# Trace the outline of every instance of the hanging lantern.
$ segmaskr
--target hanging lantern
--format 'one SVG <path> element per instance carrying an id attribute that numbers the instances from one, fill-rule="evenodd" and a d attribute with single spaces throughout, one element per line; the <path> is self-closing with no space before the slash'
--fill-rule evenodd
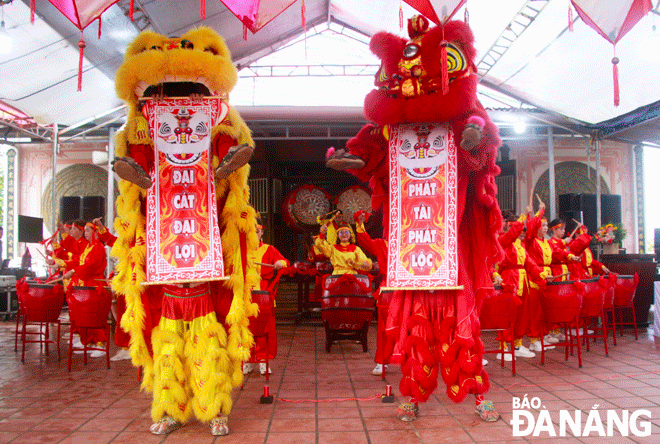
<path id="1" fill-rule="evenodd" d="M 618 106 L 620 101 L 619 94 L 618 66 L 619 60 L 616 56 L 616 43 L 646 15 L 652 8 L 651 0 L 622 0 L 617 1 L 611 0 L 602 1 L 588 0 L 570 0 L 573 6 L 582 20 L 606 39 L 611 42 L 614 48 L 614 56 L 612 60 L 613 67 L 614 95 L 614 105 Z"/>
<path id="2" fill-rule="evenodd" d="M 118 2 L 118 0 L 48 0 L 81 31 L 80 40 L 78 44 L 79 48 L 78 90 L 81 91 L 82 83 L 82 69 L 85 44 L 83 37 L 83 30 L 95 20 L 99 19 L 99 28 L 98 33 L 99 39 L 101 34 L 101 16 L 109 7 Z M 34 11 L 34 0 L 31 3 L 31 10 Z M 33 17 L 33 11 L 30 16 Z"/>
<path id="3" fill-rule="evenodd" d="M 244 28 L 248 29 L 254 34 L 292 5 L 296 0 L 271 0 L 267 1 L 253 0 L 219 0 L 243 23 Z"/>

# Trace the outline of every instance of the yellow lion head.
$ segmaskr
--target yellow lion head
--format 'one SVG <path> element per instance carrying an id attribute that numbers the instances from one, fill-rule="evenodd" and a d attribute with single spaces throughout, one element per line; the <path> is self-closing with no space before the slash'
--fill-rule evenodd
<path id="1" fill-rule="evenodd" d="M 137 111 L 139 99 L 158 95 L 166 97 L 187 97 L 194 93 L 205 96 L 227 95 L 237 83 L 237 71 L 232 62 L 230 52 L 222 37 L 210 28 L 202 27 L 186 32 L 182 37 L 169 38 L 151 31 L 145 31 L 138 35 L 128 48 L 125 58 L 116 75 L 116 94 L 130 106 L 132 112 Z"/>

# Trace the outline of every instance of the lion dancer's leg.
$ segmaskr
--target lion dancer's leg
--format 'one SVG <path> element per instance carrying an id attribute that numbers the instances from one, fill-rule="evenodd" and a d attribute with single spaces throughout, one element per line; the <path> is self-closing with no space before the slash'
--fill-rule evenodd
<path id="1" fill-rule="evenodd" d="M 159 324 L 152 332 L 152 340 L 154 367 L 153 397 L 151 415 L 154 422 L 150 428 L 151 433 L 160 435 L 169 433 L 182 426 L 189 418 L 192 410 L 190 402 L 192 395 L 191 389 L 187 382 L 187 377 L 185 368 L 184 341 L 185 328 L 183 314 L 182 300 L 177 294 L 176 286 L 167 286 L 164 290 L 162 306 L 162 313 Z"/>
<path id="2" fill-rule="evenodd" d="M 400 390 L 403 396 L 411 398 L 410 400 L 400 405 L 397 412 L 397 418 L 403 421 L 413 421 L 419 412 L 419 403 L 426 402 L 437 386 L 437 379 L 439 367 L 435 352 L 436 338 L 431 320 L 428 293 L 419 291 L 405 292 L 404 315 L 410 313 L 409 319 L 402 321 L 401 334 L 406 336 L 399 338 L 402 346 L 400 362 L 403 376 L 400 385 Z"/>
<path id="3" fill-rule="evenodd" d="M 233 386 L 231 381 L 232 365 L 226 351 L 227 335 L 223 326 L 217 322 L 213 304 L 210 298 L 208 283 L 189 288 L 183 288 L 175 286 L 165 286 L 164 293 L 162 317 L 157 330 L 153 332 L 154 358 L 154 398 L 152 408 L 152 417 L 156 422 L 150 427 L 153 434 L 166 434 L 183 425 L 193 411 L 200 421 L 209 422 L 212 435 L 228 435 L 227 416 L 232 408 L 231 391 Z"/>

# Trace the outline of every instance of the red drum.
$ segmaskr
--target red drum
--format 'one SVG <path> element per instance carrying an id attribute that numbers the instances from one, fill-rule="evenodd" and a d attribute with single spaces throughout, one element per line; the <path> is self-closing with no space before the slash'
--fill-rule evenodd
<path id="1" fill-rule="evenodd" d="M 602 312 L 606 293 L 610 286 L 608 280 L 603 277 L 595 278 L 581 280 L 585 285 L 585 294 L 584 294 L 582 306 L 580 314 L 582 316 L 593 317 L 600 316 Z"/>
<path id="2" fill-rule="evenodd" d="M 583 301 L 584 293 L 584 284 L 579 281 L 548 282 L 545 289 L 542 293 L 541 301 L 546 324 L 552 324 L 569 323 L 573 322 L 580 313 Z"/>
<path id="3" fill-rule="evenodd" d="M 610 310 L 613 308 L 613 304 L 615 291 L 615 286 L 617 278 L 616 274 L 611 274 L 607 275 L 604 275 L 608 282 L 608 286 L 605 293 L 604 299 L 604 303 L 603 310 Z"/>
<path id="4" fill-rule="evenodd" d="M 314 263 L 310 262 L 299 262 L 301 261 L 293 263 L 293 267 L 297 273 L 303 275 L 309 275 L 316 274 L 315 265 Z"/>
<path id="5" fill-rule="evenodd" d="M 372 296 L 369 277 L 365 275 L 344 274 L 328 276 L 325 281 L 321 303 L 321 314 L 326 330 L 326 351 L 329 351 L 334 338 L 338 336 L 347 339 L 351 338 L 361 341 L 365 353 L 367 349 L 367 332 L 375 310 L 375 302 Z"/>
<path id="6" fill-rule="evenodd" d="M 639 280 L 638 274 L 633 275 L 617 275 L 617 279 L 614 288 L 614 296 L 613 305 L 616 307 L 628 307 L 632 306 L 632 302 L 634 297 Z"/>
<path id="7" fill-rule="evenodd" d="M 45 322 L 50 323 L 57 322 L 63 306 L 65 298 L 65 294 L 61 285 L 32 283 L 28 281 L 28 285 L 27 292 L 21 292 L 19 299 L 21 306 L 21 312 L 29 322 Z"/>
<path id="8" fill-rule="evenodd" d="M 86 328 L 106 328 L 109 314 L 112 302 L 112 294 L 103 287 L 79 286 L 73 286 L 71 291 L 67 296 L 67 303 L 69 307 L 69 313 L 71 322 L 77 327 Z"/>
<path id="9" fill-rule="evenodd" d="M 268 322 L 271 317 L 274 316 L 274 303 L 269 292 L 268 291 L 254 290 L 252 292 L 252 302 L 258 304 L 259 308 L 258 316 L 249 318 L 249 328 L 254 336 L 262 336 L 265 334 Z"/>
<path id="10" fill-rule="evenodd" d="M 514 293 L 513 288 L 507 287 L 496 286 L 493 288 L 479 289 L 478 292 L 483 291 L 481 295 L 482 300 L 482 304 L 480 312 L 480 319 L 481 329 L 487 330 L 504 329 L 512 328 L 518 315 L 518 311 L 523 302 Z"/>
<path id="11" fill-rule="evenodd" d="M 41 284 L 30 282 L 24 283 L 17 283 L 17 293 L 20 311 L 17 315 L 17 329 L 15 343 L 15 349 L 17 349 L 18 331 L 18 316 L 22 316 L 23 320 L 22 331 L 21 335 L 22 339 L 22 362 L 24 362 L 26 344 L 31 343 L 45 344 L 46 355 L 49 355 L 49 343 L 58 344 L 60 333 L 60 322 L 59 318 L 64 302 L 65 295 L 61 285 L 45 284 Z M 49 328 L 48 323 L 57 323 L 57 335 L 55 340 L 49 339 Z M 39 330 L 35 332 L 27 330 L 27 325 L 35 323 L 40 325 Z M 37 340 L 31 340 L 27 338 L 28 335 L 37 336 Z M 60 354 L 59 346 L 56 345 L 59 360 Z M 45 322 L 46 328 L 41 327 Z"/>
<path id="12" fill-rule="evenodd" d="M 332 264 L 328 261 L 323 261 L 325 262 L 316 262 L 315 265 L 318 272 L 323 275 L 332 273 L 333 269 L 333 268 Z"/>

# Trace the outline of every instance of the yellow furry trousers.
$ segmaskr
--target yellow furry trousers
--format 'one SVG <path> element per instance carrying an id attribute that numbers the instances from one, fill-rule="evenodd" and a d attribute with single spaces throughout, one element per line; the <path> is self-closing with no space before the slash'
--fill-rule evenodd
<path id="1" fill-rule="evenodd" d="M 208 283 L 190 288 L 185 288 L 174 286 L 166 286 L 164 290 L 161 318 L 158 327 L 152 331 L 152 342 L 154 358 L 154 388 L 151 414 L 154 422 L 168 415 L 181 422 L 187 421 L 193 413 L 200 421 L 207 422 L 217 416 L 228 415 L 232 406 L 231 392 L 232 388 L 231 375 L 234 370 L 226 349 L 227 345 L 227 334 L 222 324 L 218 323 L 209 291 Z"/>

